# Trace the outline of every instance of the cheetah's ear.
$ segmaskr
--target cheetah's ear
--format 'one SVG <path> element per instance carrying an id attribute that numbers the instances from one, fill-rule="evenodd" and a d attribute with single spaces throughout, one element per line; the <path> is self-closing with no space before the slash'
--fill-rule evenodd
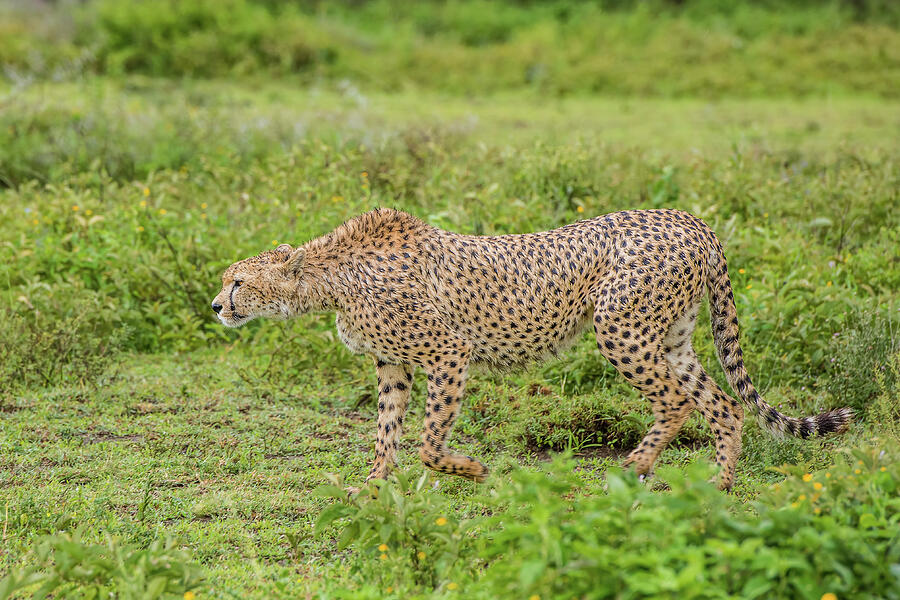
<path id="1" fill-rule="evenodd" d="M 298 276 L 302 273 L 305 262 L 305 251 L 301 246 L 293 251 L 284 264 L 283 268 L 286 273 L 291 276 Z"/>
<path id="2" fill-rule="evenodd" d="M 276 252 L 283 253 L 289 253 L 293 250 L 290 244 L 280 244 L 275 250 Z"/>

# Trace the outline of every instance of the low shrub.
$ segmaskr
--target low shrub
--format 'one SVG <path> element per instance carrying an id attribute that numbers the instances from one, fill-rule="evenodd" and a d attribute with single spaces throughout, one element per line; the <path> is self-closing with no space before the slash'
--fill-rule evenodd
<path id="1" fill-rule="evenodd" d="M 615 468 L 606 471 L 606 494 L 584 496 L 578 492 L 582 485 L 572 460 L 561 456 L 541 470 L 514 469 L 508 480 L 498 482 L 483 510 L 492 516 L 454 521 L 423 477 L 412 487 L 406 474 L 351 499 L 337 486 L 323 491 L 339 500 L 321 512 L 319 528 L 339 522 L 341 547 L 352 545 L 357 551 L 354 572 L 360 583 L 377 581 L 391 571 L 385 561 L 394 560 L 400 568 L 423 568 L 414 560 L 419 551 L 434 552 L 427 576 L 416 580 L 421 589 L 460 589 L 472 598 L 540 597 L 545 598 L 819 598 L 833 593 L 842 598 L 900 598 L 900 468 L 895 449 L 865 448 L 848 453 L 852 460 L 820 473 L 806 473 L 803 467 L 783 467 L 786 479 L 764 492 L 749 512 L 709 482 L 711 467 L 706 463 L 657 470 L 671 491 L 654 492 L 632 473 Z"/>
<path id="2" fill-rule="evenodd" d="M 637 483 L 633 474 L 607 471 L 607 495 L 578 498 L 576 481 L 567 474 L 573 465 L 557 462 L 551 474 L 515 471 L 510 485 L 499 488 L 497 498 L 506 509 L 492 520 L 499 530 L 486 534 L 486 559 L 494 558 L 472 590 L 505 597 L 515 590 L 521 595 L 560 598 L 631 598 L 820 597 L 827 593 L 856 598 L 898 597 L 900 578 L 900 501 L 895 493 L 900 482 L 900 463 L 878 450 L 864 450 L 853 455 L 866 458 L 864 466 L 836 466 L 831 479 L 844 482 L 828 491 L 808 474 L 787 468 L 788 479 L 754 505 L 755 511 L 736 510 L 735 502 L 706 482 L 708 467 L 697 463 L 686 470 L 659 468 L 659 473 L 672 492 L 656 493 Z M 851 484 L 861 491 L 844 496 Z M 815 504 L 830 502 L 827 509 Z M 796 493 L 804 486 L 807 495 Z"/>
<path id="3" fill-rule="evenodd" d="M 105 544 L 90 544 L 83 540 L 84 531 L 79 529 L 73 532 L 45 536 L 36 543 L 29 559 L 29 566 L 14 569 L 0 581 L 0 600 L 17 597 L 44 598 L 118 598 L 126 600 L 193 597 L 193 591 L 202 584 L 202 572 L 185 551 L 177 549 L 173 540 L 155 540 L 145 549 L 120 544 L 110 537 Z"/>
<path id="4" fill-rule="evenodd" d="M 337 546 L 338 551 L 351 546 L 354 550 L 351 570 L 359 580 L 383 589 L 402 591 L 402 587 L 410 583 L 428 589 L 446 587 L 448 580 L 462 565 L 472 568 L 479 562 L 472 552 L 472 539 L 467 533 L 477 521 L 460 519 L 448 507 L 444 497 L 431 488 L 427 471 L 413 481 L 408 473 L 399 472 L 391 477 L 391 482 L 374 481 L 358 494 L 350 495 L 335 479 L 334 484 L 316 489 L 316 495 L 337 499 L 335 503 L 322 510 L 317 519 L 315 531 L 321 533 L 337 523 L 340 529 Z"/>
<path id="5" fill-rule="evenodd" d="M 826 376 L 826 390 L 843 404 L 851 407 L 864 416 L 881 393 L 896 397 L 898 391 L 897 384 L 898 376 L 891 362 L 900 349 L 900 322 L 891 311 L 871 309 L 857 310 L 851 313 L 844 328 L 834 334 L 829 350 L 831 367 Z"/>
<path id="6" fill-rule="evenodd" d="M 8 390 L 21 389 L 31 385 L 52 386 L 67 383 L 92 384 L 100 377 L 123 346 L 128 335 L 109 300 L 89 290 L 71 288 L 64 294 L 45 294 L 39 287 L 31 298 L 24 295 L 18 298 L 18 307 L 0 308 L 0 329 L 3 333 L 4 340 L 0 347 L 0 389 Z"/>

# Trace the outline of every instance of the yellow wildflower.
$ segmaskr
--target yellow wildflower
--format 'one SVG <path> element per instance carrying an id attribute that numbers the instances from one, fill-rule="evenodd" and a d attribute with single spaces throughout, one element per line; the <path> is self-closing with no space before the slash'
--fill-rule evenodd
<path id="1" fill-rule="evenodd" d="M 90 209 L 88 209 L 85 211 L 85 215 L 88 216 L 92 215 L 93 213 L 94 212 Z"/>
<path id="2" fill-rule="evenodd" d="M 815 482 L 812 487 L 816 490 L 820 490 L 823 488 L 823 484 L 819 482 Z"/>
<path id="3" fill-rule="evenodd" d="M 826 480 L 828 478 L 831 478 L 831 474 L 830 473 L 826 473 L 825 476 Z"/>
<path id="4" fill-rule="evenodd" d="M 861 470 L 859 469 L 855 469 L 854 472 L 856 474 L 861 474 Z"/>
<path id="5" fill-rule="evenodd" d="M 206 209 L 208 205 L 204 202 L 205 203 L 201 203 L 201 209 Z"/>
<path id="6" fill-rule="evenodd" d="M 818 515 L 819 514 L 821 513 L 821 508 L 817 507 L 815 508 L 814 509 L 814 514 Z"/>
<path id="7" fill-rule="evenodd" d="M 579 205 L 576 210 L 577 210 L 578 213 L 583 213 L 585 209 L 584 208 L 584 207 Z"/>
<path id="8" fill-rule="evenodd" d="M 382 553 L 379 558 L 382 560 L 384 560 L 388 558 L 387 554 L 383 553 Z"/>
<path id="9" fill-rule="evenodd" d="M 417 558 L 420 560 L 424 560 L 426 556 L 426 553 L 423 551 L 419 551 L 417 554 Z"/>
<path id="10" fill-rule="evenodd" d="M 382 544 L 378 546 L 378 550 L 382 552 L 386 552 L 388 550 L 388 546 L 386 544 L 382 543 Z"/>
<path id="11" fill-rule="evenodd" d="M 836 594 L 832 593 L 829 592 L 822 595 L 820 600 L 837 600 L 837 598 Z"/>
<path id="12" fill-rule="evenodd" d="M 455 590 L 458 588 L 458 584 L 454 582 L 451 582 L 447 584 L 447 589 L 450 590 Z"/>
<path id="13" fill-rule="evenodd" d="M 386 589 L 386 593 L 390 594 L 391 593 L 393 592 L 393 588 L 392 586 L 388 586 Z"/>
<path id="14" fill-rule="evenodd" d="M 272 240 L 272 244 L 273 246 L 277 246 L 278 245 L 278 241 L 276 240 Z"/>
<path id="15" fill-rule="evenodd" d="M 202 213 L 201 215 L 201 219 L 205 219 L 207 218 L 207 214 L 206 213 Z"/>
<path id="16" fill-rule="evenodd" d="M 802 478 L 804 482 L 808 482 L 811 481 L 813 476 L 809 473 L 807 473 L 803 475 Z"/>
<path id="17" fill-rule="evenodd" d="M 748 288 L 748 290 L 752 288 L 752 284 L 748 284 L 746 287 L 747 290 Z"/>
<path id="18" fill-rule="evenodd" d="M 444 517 L 440 517 L 435 520 L 435 524 L 439 526 L 443 526 L 447 524 L 448 520 Z"/>
<path id="19" fill-rule="evenodd" d="M 533 595 L 529 597 L 529 600 L 540 600 L 540 596 L 536 594 Z"/>
<path id="20" fill-rule="evenodd" d="M 742 268 L 741 268 L 737 271 L 741 274 L 747 273 L 746 272 L 746 270 Z"/>
<path id="21" fill-rule="evenodd" d="M 142 232 L 144 231 L 144 227 L 142 226 L 138 226 L 137 229 L 138 232 Z"/>
<path id="22" fill-rule="evenodd" d="M 143 195 L 146 197 L 150 195 L 150 191 L 148 187 L 145 187 L 143 190 Z"/>
<path id="23" fill-rule="evenodd" d="M 145 200 L 141 200 L 143 201 L 140 201 L 139 206 L 143 208 L 147 206 L 147 202 Z"/>
<path id="24" fill-rule="evenodd" d="M 165 215 L 167 213 L 166 209 L 162 208 L 158 211 L 160 215 Z"/>
<path id="25" fill-rule="evenodd" d="M 826 287 L 831 287 L 832 285 L 832 281 L 828 281 L 826 285 Z"/>
<path id="26" fill-rule="evenodd" d="M 73 212 L 77 212 L 79 210 L 79 206 L 77 205 L 73 205 L 71 208 Z"/>
<path id="27" fill-rule="evenodd" d="M 880 469 L 881 472 L 886 472 L 886 467 L 882 466 Z"/>
<path id="28" fill-rule="evenodd" d="M 798 496 L 798 501 L 802 501 L 801 502 L 806 500 L 806 495 L 804 494 L 800 494 L 802 495 Z"/>
<path id="29" fill-rule="evenodd" d="M 185 600 L 194 600 L 195 596 L 194 592 L 188 591 L 184 593 L 183 598 Z"/>
<path id="30" fill-rule="evenodd" d="M 32 225 L 37 225 L 39 224 L 39 220 L 37 219 L 33 219 L 32 223 L 34 224 Z"/>
<path id="31" fill-rule="evenodd" d="M 764 213 L 763 216 L 764 218 L 768 218 L 769 214 L 770 213 Z"/>

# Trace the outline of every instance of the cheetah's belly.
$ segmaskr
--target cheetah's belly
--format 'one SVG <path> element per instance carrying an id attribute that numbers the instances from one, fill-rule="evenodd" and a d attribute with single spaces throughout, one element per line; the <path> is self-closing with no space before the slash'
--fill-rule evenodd
<path id="1" fill-rule="evenodd" d="M 520 320 L 507 330 L 499 332 L 488 329 L 470 329 L 467 336 L 473 343 L 473 362 L 485 364 L 499 368 L 513 368 L 540 361 L 557 355 L 566 350 L 574 344 L 591 320 L 592 306 L 586 306 L 583 311 L 578 311 L 562 316 L 556 321 L 534 320 Z"/>

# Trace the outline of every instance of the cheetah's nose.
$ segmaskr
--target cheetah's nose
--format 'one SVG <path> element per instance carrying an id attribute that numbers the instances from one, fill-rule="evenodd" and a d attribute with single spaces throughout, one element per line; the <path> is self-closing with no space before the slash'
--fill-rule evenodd
<path id="1" fill-rule="evenodd" d="M 223 307 L 221 304 L 213 302 L 212 307 L 213 311 L 218 314 L 222 309 Z"/>

